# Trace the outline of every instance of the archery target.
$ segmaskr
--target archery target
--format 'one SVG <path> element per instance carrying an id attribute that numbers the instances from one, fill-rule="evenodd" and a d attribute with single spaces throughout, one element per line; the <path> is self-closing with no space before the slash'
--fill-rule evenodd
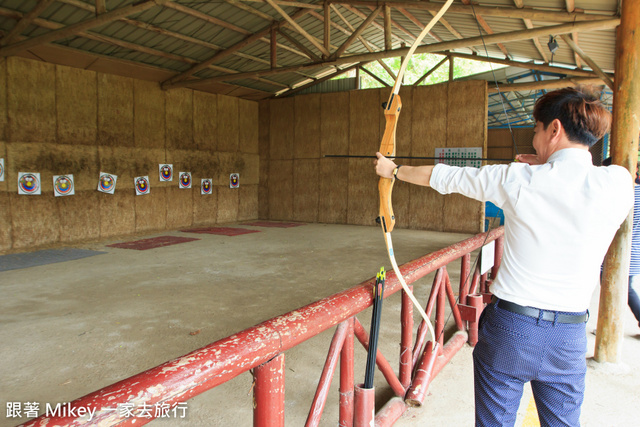
<path id="1" fill-rule="evenodd" d="M 201 194 L 203 195 L 207 195 L 212 194 L 212 187 L 213 189 L 212 183 L 212 179 L 202 179 L 201 182 Z"/>
<path id="2" fill-rule="evenodd" d="M 53 178 L 54 194 L 56 197 L 63 196 L 69 196 L 75 194 L 74 187 L 74 179 L 72 174 L 68 175 L 54 175 Z"/>
<path id="3" fill-rule="evenodd" d="M 25 195 L 41 195 L 40 173 L 22 172 L 18 172 L 18 194 Z"/>
<path id="4" fill-rule="evenodd" d="M 4 181 L 4 169 L 5 171 L 4 163 L 4 159 L 2 158 L 0 158 L 0 182 Z"/>
<path id="5" fill-rule="evenodd" d="M 159 167 L 159 180 L 162 182 L 172 181 L 173 177 L 173 165 L 171 164 L 160 164 Z"/>
<path id="6" fill-rule="evenodd" d="M 149 180 L 148 176 L 141 176 L 143 177 L 138 177 L 134 178 L 134 182 L 136 193 L 136 195 L 140 195 L 149 194 L 150 190 Z"/>
<path id="7" fill-rule="evenodd" d="M 100 172 L 100 176 L 97 190 L 104 193 L 114 194 L 117 180 L 117 176 L 111 174 Z"/>
<path id="8" fill-rule="evenodd" d="M 238 188 L 239 186 L 239 174 L 237 173 L 233 173 L 231 174 L 230 175 L 230 188 Z"/>
<path id="9" fill-rule="evenodd" d="M 192 180 L 191 173 L 189 172 L 180 172 L 179 175 L 179 188 L 188 189 L 186 188 L 191 188 L 192 184 Z"/>

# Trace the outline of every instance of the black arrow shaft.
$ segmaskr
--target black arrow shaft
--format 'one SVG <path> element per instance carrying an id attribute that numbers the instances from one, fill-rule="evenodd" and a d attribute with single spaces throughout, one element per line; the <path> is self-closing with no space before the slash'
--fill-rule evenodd
<path id="1" fill-rule="evenodd" d="M 449 160 L 488 161 L 513 162 L 516 160 L 512 159 L 485 158 L 450 157 L 432 157 L 410 156 L 389 156 L 389 158 L 398 159 L 409 159 L 432 160 Z M 325 155 L 324 158 L 371 158 L 375 159 L 377 156 L 367 155 Z"/>

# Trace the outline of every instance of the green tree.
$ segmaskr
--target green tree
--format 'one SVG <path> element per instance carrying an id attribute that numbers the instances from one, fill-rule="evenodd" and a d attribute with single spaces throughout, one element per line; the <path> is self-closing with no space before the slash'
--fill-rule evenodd
<path id="1" fill-rule="evenodd" d="M 416 54 L 411 57 L 406 70 L 404 80 L 404 84 L 411 85 L 439 63 L 446 56 L 433 54 Z M 491 70 L 492 69 L 502 68 L 502 66 L 485 62 L 454 58 L 454 78 L 458 78 Z M 445 62 L 419 84 L 422 85 L 427 85 L 449 81 L 449 63 Z M 365 66 L 367 70 L 374 74 L 389 85 L 393 85 L 394 80 L 378 62 L 375 61 Z M 362 89 L 383 87 L 383 84 L 378 81 L 365 72 L 360 72 Z M 401 58 L 398 57 L 381 60 L 397 75 L 401 65 Z M 336 78 L 354 77 L 356 72 L 352 71 Z"/>

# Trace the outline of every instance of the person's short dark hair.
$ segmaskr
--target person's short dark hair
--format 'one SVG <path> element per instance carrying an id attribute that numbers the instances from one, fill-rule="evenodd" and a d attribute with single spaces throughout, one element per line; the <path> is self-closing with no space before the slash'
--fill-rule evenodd
<path id="1" fill-rule="evenodd" d="M 569 87 L 546 93 L 536 102 L 533 113 L 534 119 L 538 122 L 542 122 L 545 130 L 554 119 L 558 119 L 564 128 L 568 138 L 571 142 L 578 143 L 591 147 L 608 132 L 611 124 L 611 113 L 607 110 L 594 91 L 589 86 Z"/>

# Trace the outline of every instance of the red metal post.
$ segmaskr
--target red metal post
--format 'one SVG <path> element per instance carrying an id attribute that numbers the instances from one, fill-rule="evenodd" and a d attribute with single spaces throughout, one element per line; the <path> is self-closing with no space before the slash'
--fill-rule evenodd
<path id="1" fill-rule="evenodd" d="M 376 413 L 375 422 L 375 427 L 385 427 L 392 426 L 402 415 L 406 410 L 408 406 L 405 403 L 402 398 L 398 397 L 393 397 Z"/>
<path id="2" fill-rule="evenodd" d="M 462 257 L 461 262 L 460 284 L 459 289 L 459 304 L 467 304 L 467 296 L 469 292 L 470 285 L 469 278 L 470 280 L 471 258 L 470 254 L 466 254 Z"/>
<path id="3" fill-rule="evenodd" d="M 339 427 L 353 427 L 354 401 L 354 318 L 346 319 L 347 329 L 345 339 L 342 348 L 340 362 L 340 372 Z"/>
<path id="4" fill-rule="evenodd" d="M 354 421 L 354 427 L 370 427 L 373 425 L 373 421 L 375 417 L 375 388 L 367 389 L 362 388 L 362 383 L 355 386 L 355 398 Z"/>
<path id="5" fill-rule="evenodd" d="M 405 397 L 405 402 L 411 406 L 420 406 L 424 400 L 432 377 L 432 371 L 434 364 L 439 352 L 441 351 L 441 346 L 439 343 L 434 347 L 428 343 L 424 353 L 417 367 L 413 382 Z"/>
<path id="6" fill-rule="evenodd" d="M 402 293 L 401 316 L 401 334 L 399 370 L 399 379 L 402 385 L 405 389 L 410 386 L 413 367 L 412 359 L 413 329 L 413 304 L 407 293 L 403 291 Z M 409 290 L 413 291 L 413 287 L 411 285 Z"/>
<path id="7" fill-rule="evenodd" d="M 318 426 L 321 418 L 333 377 L 347 332 L 347 322 L 341 322 L 336 329 L 329 350 L 313 401 L 305 426 L 310 427 Z"/>
<path id="8" fill-rule="evenodd" d="M 469 305 L 475 308 L 475 320 L 469 322 L 469 327 L 468 331 L 469 337 L 469 344 L 474 347 L 478 340 L 478 322 L 480 314 L 483 308 L 483 299 L 482 295 L 475 294 L 473 295 L 469 295 L 468 298 Z"/>
<path id="9" fill-rule="evenodd" d="M 445 288 L 452 312 L 458 330 L 465 330 L 465 325 L 461 317 L 460 311 L 453 292 L 450 280 L 448 274 L 447 274 L 445 282 Z"/>
<path id="10" fill-rule="evenodd" d="M 254 427 L 284 427 L 285 401 L 285 384 L 284 377 L 285 357 L 284 353 L 279 355 L 267 362 L 253 369 L 254 385 L 253 391 L 254 399 L 253 422 Z"/>
<path id="11" fill-rule="evenodd" d="M 444 332 L 446 319 L 445 315 L 446 301 L 446 280 L 448 276 L 445 269 L 445 276 L 441 281 L 438 293 L 437 303 L 436 310 L 436 323 L 435 327 L 436 331 L 436 338 L 440 348 L 444 343 Z"/>

